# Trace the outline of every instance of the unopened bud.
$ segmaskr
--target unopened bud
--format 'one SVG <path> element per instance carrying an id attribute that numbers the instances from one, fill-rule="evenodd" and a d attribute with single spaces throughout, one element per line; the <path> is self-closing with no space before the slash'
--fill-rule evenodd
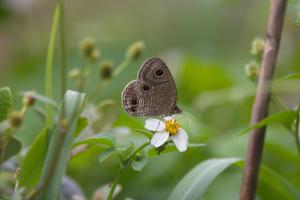
<path id="1" fill-rule="evenodd" d="M 132 60 L 135 60 L 139 58 L 141 54 L 144 49 L 144 42 L 140 41 L 137 41 L 130 45 L 126 52 L 126 57 Z"/>
<path id="2" fill-rule="evenodd" d="M 33 106 L 35 104 L 36 100 L 36 96 L 34 92 L 26 92 L 23 98 L 23 105 L 27 107 Z"/>
<path id="3" fill-rule="evenodd" d="M 252 41 L 251 54 L 257 56 L 261 56 L 263 54 L 264 46 L 264 40 L 261 38 L 256 38 Z"/>
<path id="4" fill-rule="evenodd" d="M 111 77 L 112 73 L 112 67 L 113 65 L 111 60 L 106 60 L 108 61 L 103 61 L 100 65 L 100 77 L 104 79 L 107 79 Z"/>
<path id="5" fill-rule="evenodd" d="M 89 56 L 89 58 L 91 61 L 95 61 L 98 60 L 101 54 L 100 50 L 96 49 L 92 50 L 92 51 Z"/>
<path id="6" fill-rule="evenodd" d="M 16 111 L 12 111 L 9 116 L 9 122 L 11 126 L 16 128 L 20 127 L 23 121 L 23 116 L 20 112 Z"/>
<path id="7" fill-rule="evenodd" d="M 248 78 L 252 80 L 257 80 L 257 77 L 258 79 L 260 69 L 259 68 L 259 64 L 255 61 L 251 61 L 251 62 L 245 65 L 245 71 Z"/>
<path id="8" fill-rule="evenodd" d="M 70 70 L 68 74 L 68 76 L 72 79 L 77 79 L 81 76 L 81 72 L 80 69 L 76 68 L 75 68 L 71 70 Z"/>
<path id="9" fill-rule="evenodd" d="M 83 55 L 89 58 L 92 52 L 95 48 L 95 41 L 91 38 L 86 38 L 82 40 L 79 45 L 80 50 Z"/>

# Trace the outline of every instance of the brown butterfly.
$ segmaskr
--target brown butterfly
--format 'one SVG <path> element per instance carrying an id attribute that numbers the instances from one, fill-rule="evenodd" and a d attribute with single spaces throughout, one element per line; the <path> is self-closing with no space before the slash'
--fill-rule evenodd
<path id="1" fill-rule="evenodd" d="M 161 115 L 165 116 L 174 114 L 182 112 L 181 111 L 176 104 L 177 100 L 177 93 L 175 83 L 173 79 L 170 71 L 164 61 L 157 57 L 153 57 L 146 60 L 142 65 L 138 73 L 137 80 L 134 80 L 127 84 L 125 88 L 122 93 L 122 97 L 121 98 L 123 106 L 126 112 L 133 116 L 157 116 Z"/>

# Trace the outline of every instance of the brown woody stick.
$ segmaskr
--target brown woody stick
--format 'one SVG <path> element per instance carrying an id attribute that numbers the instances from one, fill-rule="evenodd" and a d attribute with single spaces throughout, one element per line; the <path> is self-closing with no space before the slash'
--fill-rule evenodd
<path id="1" fill-rule="evenodd" d="M 284 18 L 285 11 L 287 0 L 270 0 L 270 9 L 267 30 L 262 64 L 260 73 L 254 105 L 252 110 L 252 114 L 251 123 L 254 124 L 258 122 L 264 118 L 268 115 L 268 107 L 270 100 L 270 94 L 271 82 L 276 62 L 280 41 Z M 250 134 L 245 168 L 243 178 L 240 195 L 241 200 L 255 200 L 256 187 L 258 178 L 260 162 L 262 156 L 266 127 L 256 129 Z"/>

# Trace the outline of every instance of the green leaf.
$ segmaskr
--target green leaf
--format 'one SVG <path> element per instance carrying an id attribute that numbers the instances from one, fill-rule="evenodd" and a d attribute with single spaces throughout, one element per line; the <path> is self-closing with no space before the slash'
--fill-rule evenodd
<path id="1" fill-rule="evenodd" d="M 26 187 L 26 189 L 28 189 L 32 188 L 36 184 L 40 177 L 47 150 L 47 130 L 45 127 L 38 135 L 35 139 L 33 143 L 30 147 L 25 157 L 21 163 L 20 168 L 20 170 L 18 176 L 19 186 L 22 187 Z"/>
<path id="2" fill-rule="evenodd" d="M 90 137 L 84 138 L 83 139 L 81 138 L 76 139 L 76 140 L 72 146 L 72 148 L 73 148 L 79 145 L 84 144 L 95 144 L 106 145 L 112 147 L 114 147 L 116 144 L 116 139 L 110 134 L 102 133 L 98 133 L 100 134 L 96 134 Z"/>
<path id="3" fill-rule="evenodd" d="M 76 129 L 74 133 L 74 137 L 77 137 L 81 132 L 82 131 L 88 126 L 88 121 L 86 117 L 79 117 L 78 121 L 77 122 Z"/>
<path id="4" fill-rule="evenodd" d="M 40 184 L 46 184 L 43 191 L 38 195 L 37 199 L 48 200 L 52 200 L 57 198 L 59 194 L 59 190 L 61 185 L 62 178 L 65 172 L 71 148 L 73 143 L 74 137 L 74 133 L 76 129 L 78 119 L 83 107 L 84 100 L 85 94 L 69 90 L 65 94 L 63 103 L 64 107 L 64 112 L 62 109 L 60 116 L 62 116 L 62 111 L 64 114 L 64 118 L 56 124 L 52 133 L 47 153 L 44 167 L 42 172 L 42 176 Z"/>
<path id="5" fill-rule="evenodd" d="M 128 158 L 135 149 L 135 145 L 133 143 L 129 143 L 131 144 L 127 147 L 119 151 L 121 152 L 119 154 L 121 158 L 124 162 L 127 158 Z"/>
<path id="6" fill-rule="evenodd" d="M 13 100 L 10 88 L 8 87 L 3 87 L 5 88 L 0 88 L 0 122 L 6 119 L 9 113 L 12 111 L 13 107 Z"/>
<path id="7" fill-rule="evenodd" d="M 213 159 L 207 160 L 197 165 L 184 176 L 177 185 L 169 196 L 169 200 L 200 200 L 208 187 L 213 180 L 222 172 L 227 168 L 232 165 L 242 160 L 235 158 L 225 158 L 223 159 Z"/>
<path id="8" fill-rule="evenodd" d="M 94 132 L 101 132 L 105 131 L 110 130 L 117 117 L 117 108 L 115 102 L 112 100 L 103 100 L 97 107 L 98 117 L 96 121 L 92 124 L 92 129 L 93 127 Z"/>
<path id="9" fill-rule="evenodd" d="M 300 73 L 297 73 L 293 74 L 289 74 L 277 80 L 278 81 L 283 81 L 293 79 L 300 79 Z"/>
<path id="10" fill-rule="evenodd" d="M 271 115 L 270 115 L 262 120 L 256 124 L 255 124 L 241 132 L 240 135 L 241 135 L 245 134 L 254 129 L 260 128 L 266 126 L 266 125 L 271 123 L 278 122 L 285 126 L 285 127 L 289 128 L 297 116 L 297 112 L 293 111 L 282 111 L 284 112 L 279 112 L 275 114 Z"/>
<path id="11" fill-rule="evenodd" d="M 109 158 L 119 154 L 119 151 L 117 149 L 113 148 L 109 148 L 107 149 L 102 152 L 101 153 L 99 159 L 100 162 L 102 162 Z"/>
<path id="12" fill-rule="evenodd" d="M 143 169 L 146 165 L 148 161 L 148 158 L 144 155 L 139 158 L 140 159 L 134 160 L 132 161 L 131 166 L 134 171 L 142 171 Z"/>
<path id="13" fill-rule="evenodd" d="M 140 129 L 136 129 L 136 132 L 140 133 L 147 137 L 149 139 L 150 139 L 154 136 L 153 135 L 151 132 L 144 130 Z"/>
<path id="14" fill-rule="evenodd" d="M 286 179 L 275 171 L 263 164 L 262 163 L 260 170 L 260 177 L 258 187 L 258 192 L 260 196 L 263 199 L 282 199 L 289 200 L 300 199 L 300 193 L 299 189 L 292 184 Z M 273 191 L 271 192 L 264 192 L 266 191 Z"/>
<path id="15" fill-rule="evenodd" d="M 151 157 L 158 156 L 156 155 L 167 153 L 173 152 L 177 152 L 178 151 L 176 147 L 173 143 L 169 144 L 163 149 L 164 150 L 158 153 L 158 151 L 154 147 L 148 150 L 148 156 Z M 196 148 L 206 146 L 206 144 L 188 144 L 188 149 L 192 148 Z"/>
<path id="16" fill-rule="evenodd" d="M 14 138 L 15 137 L 10 137 L 4 153 L 4 156 L 3 161 L 6 160 L 11 157 L 15 155 L 20 151 L 22 146 L 20 141 Z"/>

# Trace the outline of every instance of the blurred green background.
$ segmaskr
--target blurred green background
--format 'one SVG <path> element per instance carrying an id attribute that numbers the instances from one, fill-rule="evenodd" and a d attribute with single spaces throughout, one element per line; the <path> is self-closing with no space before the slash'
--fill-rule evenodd
<path id="1" fill-rule="evenodd" d="M 165 60 L 173 74 L 178 90 L 179 104 L 186 113 L 181 117 L 190 136 L 190 141 L 209 144 L 204 148 L 189 150 L 185 153 L 170 153 L 153 158 L 142 172 L 127 171 L 121 179 L 123 190 L 116 199 L 122 199 L 129 197 L 148 200 L 159 199 L 166 199 L 179 180 L 196 164 L 208 158 L 233 157 L 244 158 L 247 147 L 247 136 L 239 136 L 240 131 L 248 127 L 255 86 L 246 77 L 243 66 L 254 58 L 250 54 L 250 46 L 254 37 L 264 37 L 268 13 L 269 1 L 225 0 L 204 1 L 188 0 L 141 1 L 137 0 L 112 1 L 96 0 L 65 0 L 66 37 L 67 51 L 67 65 L 69 69 L 83 65 L 83 58 L 79 55 L 78 44 L 83 38 L 93 37 L 101 51 L 101 58 L 111 58 L 116 65 L 122 61 L 127 47 L 136 40 L 145 41 L 145 50 L 140 58 L 132 63 L 97 96 L 95 104 L 104 99 L 113 99 L 117 102 L 119 115 L 113 127 L 128 127 L 132 129 L 143 128 L 144 118 L 132 118 L 121 109 L 120 94 L 127 82 L 135 78 L 139 67 L 147 57 L 158 56 Z M 54 1 L 22 0 L 0 0 L 0 86 L 10 86 L 14 92 L 16 105 L 21 104 L 20 91 L 34 90 L 40 93 L 44 92 L 45 63 L 54 5 Z M 300 188 L 300 161 L 293 139 L 282 126 L 271 126 L 268 131 L 264 153 L 263 162 Z M 89 198 L 99 186 L 109 183 L 113 178 L 118 166 L 117 160 L 112 159 L 100 164 L 98 158 L 103 147 L 93 146 L 70 161 L 67 173 L 77 181 Z M 282 40 L 275 77 L 280 77 L 287 74 L 300 72 L 300 28 L 296 23 L 300 2 L 289 1 Z M 238 199 L 242 173 L 241 168 L 230 168 L 215 181 L 205 195 L 205 199 Z M 31 110 L 25 119 L 25 123 L 16 135 L 22 141 L 24 150 L 30 144 L 44 124 Z M 59 74 L 59 48 L 55 54 L 54 84 L 55 99 L 59 100 L 60 89 Z M 278 194 L 268 191 L 273 188 L 260 183 L 258 199 L 279 199 Z M 98 65 L 94 64 L 88 84 L 87 92 L 91 92 L 98 81 Z M 295 107 L 299 99 L 299 95 L 285 93 L 284 98 L 291 107 Z M 68 81 L 68 88 L 74 89 L 73 81 Z"/>

